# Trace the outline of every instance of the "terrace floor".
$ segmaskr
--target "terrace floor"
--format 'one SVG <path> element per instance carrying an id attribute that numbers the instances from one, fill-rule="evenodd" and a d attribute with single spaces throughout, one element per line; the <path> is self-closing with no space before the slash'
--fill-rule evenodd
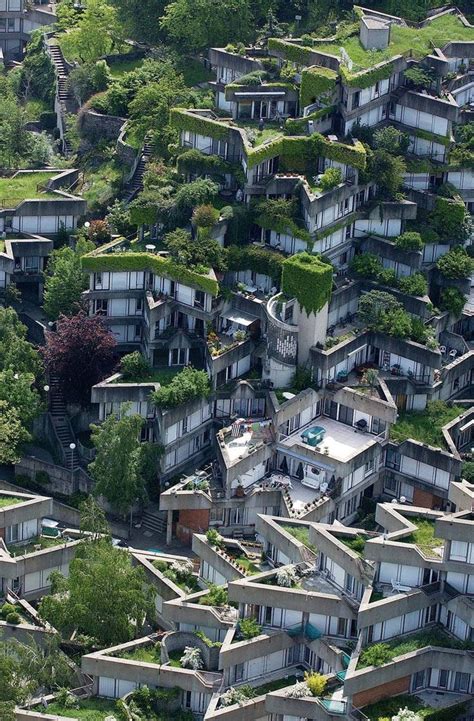
<path id="1" fill-rule="evenodd" d="M 376 436 L 371 434 L 362 432 L 353 427 L 325 417 L 318 417 L 310 422 L 288 437 L 280 439 L 279 444 L 282 448 L 295 449 L 299 446 L 309 450 L 313 447 L 303 443 L 301 436 L 304 430 L 317 426 L 323 428 L 326 432 L 324 437 L 318 447 L 323 454 L 333 459 L 344 463 L 348 462 L 362 451 L 376 443 Z M 328 449 L 326 454 L 323 449 Z"/>
<path id="2" fill-rule="evenodd" d="M 466 696 L 464 694 L 460 694 L 427 689 L 417 693 L 416 696 L 424 704 L 432 708 L 446 708 L 455 704 L 460 703 L 466 700 Z"/>

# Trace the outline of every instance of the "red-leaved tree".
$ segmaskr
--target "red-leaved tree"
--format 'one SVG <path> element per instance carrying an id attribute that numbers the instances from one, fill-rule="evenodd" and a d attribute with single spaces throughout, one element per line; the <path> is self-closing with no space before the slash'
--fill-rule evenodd
<path id="1" fill-rule="evenodd" d="M 46 342 L 42 352 L 47 371 L 52 375 L 58 376 L 63 389 L 65 399 L 69 402 L 79 403 L 84 406 L 90 403 L 90 391 L 92 386 L 104 378 L 112 369 L 116 361 L 116 340 L 101 318 L 96 316 L 88 317 L 84 311 L 70 317 L 61 315 L 57 323 L 57 331 L 46 333 Z"/>

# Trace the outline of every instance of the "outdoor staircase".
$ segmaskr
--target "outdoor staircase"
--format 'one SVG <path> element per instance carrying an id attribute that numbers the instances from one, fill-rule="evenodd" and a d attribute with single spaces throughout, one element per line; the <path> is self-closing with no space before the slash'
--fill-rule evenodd
<path id="1" fill-rule="evenodd" d="M 142 527 L 147 530 L 151 531 L 158 535 L 165 535 L 167 526 L 167 516 L 166 512 L 154 511 L 146 510 L 142 517 Z"/>
<path id="2" fill-rule="evenodd" d="M 143 178 L 147 163 L 149 162 L 152 152 L 152 145 L 146 138 L 141 152 L 140 157 L 133 173 L 126 184 L 123 192 L 123 196 L 126 203 L 130 203 L 143 188 Z"/>
<path id="3" fill-rule="evenodd" d="M 71 470 L 79 467 L 79 460 L 77 452 L 77 448 L 72 450 L 69 445 L 76 442 L 69 423 L 67 419 L 66 406 L 58 377 L 53 375 L 49 379 L 50 386 L 49 407 L 52 420 L 55 430 L 63 451 L 64 466 Z"/>
<path id="4" fill-rule="evenodd" d="M 68 80 L 69 70 L 65 61 L 61 48 L 53 41 L 47 44 L 48 53 L 55 69 L 57 85 L 56 95 L 62 118 L 63 127 L 66 128 L 66 118 L 68 114 L 76 113 L 78 109 L 78 105 L 74 97 L 69 88 Z M 63 140 L 63 149 L 65 156 L 69 155 L 72 149 L 69 140 L 64 135 Z"/>

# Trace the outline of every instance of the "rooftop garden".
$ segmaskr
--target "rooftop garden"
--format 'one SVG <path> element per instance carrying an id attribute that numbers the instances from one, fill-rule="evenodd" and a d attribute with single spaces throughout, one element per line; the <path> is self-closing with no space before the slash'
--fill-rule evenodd
<path id="1" fill-rule="evenodd" d="M 120 364 L 120 371 L 123 377 L 114 381 L 116 383 L 145 383 L 149 382 L 158 383 L 164 386 L 169 384 L 180 371 L 180 368 L 167 368 L 153 369 L 146 358 L 139 351 L 135 351 L 122 357 Z"/>
<path id="2" fill-rule="evenodd" d="M 414 544 L 420 549 L 425 556 L 436 559 L 440 559 L 440 552 L 444 544 L 444 539 L 434 537 L 435 527 L 435 522 L 421 517 L 407 517 L 408 520 L 417 526 L 417 530 L 405 537 L 399 540 L 406 543 Z"/>
<path id="3" fill-rule="evenodd" d="M 20 173 L 10 177 L 0 177 L 0 205 L 7 208 L 10 203 L 12 207 L 16 206 L 22 201 L 26 199 L 51 198 L 59 197 L 51 191 L 44 191 L 44 185 L 58 173 L 56 172 L 44 172 L 40 171 L 35 172 Z"/>
<path id="4" fill-rule="evenodd" d="M 151 400 L 157 406 L 163 408 L 172 408 L 201 398 L 205 398 L 210 394 L 210 388 L 209 379 L 206 371 L 197 370 L 189 366 L 183 369 L 166 385 L 161 387 L 151 394 Z"/>
<path id="5" fill-rule="evenodd" d="M 161 664 L 161 647 L 160 643 L 156 643 L 155 645 L 141 646 L 135 648 L 128 651 L 117 652 L 111 655 L 122 659 L 136 661 L 144 663 Z"/>
<path id="6" fill-rule="evenodd" d="M 25 545 L 9 547 L 10 554 L 13 556 L 23 556 L 37 551 L 55 547 L 66 543 L 68 539 L 61 537 L 51 537 L 39 536 L 32 539 Z M 40 548 L 36 548 L 36 546 L 40 546 Z"/>
<path id="7" fill-rule="evenodd" d="M 174 561 L 170 563 L 158 559 L 153 561 L 153 566 L 159 570 L 163 575 L 166 578 L 174 583 L 180 588 L 187 593 L 192 593 L 201 590 L 197 579 L 193 572 L 193 565 L 191 561 L 182 562 L 178 561 Z"/>
<path id="8" fill-rule="evenodd" d="M 116 701 L 101 698 L 93 697 L 87 699 L 77 700 L 77 706 L 71 705 L 69 700 L 65 702 L 58 700 L 49 703 L 46 709 L 41 705 L 33 708 L 34 711 L 41 712 L 62 717 L 77 719 L 81 721 L 105 721 L 106 718 L 112 716 L 116 713 Z"/>
<path id="9" fill-rule="evenodd" d="M 442 47 L 452 41 L 472 41 L 473 37 L 472 28 L 464 26 L 457 15 L 444 15 L 421 28 L 417 28 L 392 24 L 390 34 L 390 44 L 386 50 L 378 51 L 369 51 L 364 49 L 359 40 L 359 29 L 352 35 L 335 43 L 317 43 L 313 49 L 319 52 L 327 53 L 340 57 L 340 47 L 342 46 L 354 64 L 354 71 L 365 69 L 397 55 L 412 53 L 414 59 L 421 59 L 432 52 L 433 47 Z"/>
<path id="10" fill-rule="evenodd" d="M 17 505 L 17 504 L 25 502 L 28 499 L 13 497 L 15 496 L 0 496 L 0 509 L 11 506 Z"/>
<path id="11" fill-rule="evenodd" d="M 357 670 L 371 666 L 380 666 L 390 662 L 397 657 L 423 648 L 427 646 L 431 646 L 461 650 L 465 650 L 474 648 L 474 642 L 464 642 L 457 639 L 450 635 L 440 626 L 433 626 L 428 629 L 419 631 L 411 635 L 385 642 L 376 643 L 363 650 L 360 655 Z"/>
<path id="12" fill-rule="evenodd" d="M 240 127 L 244 128 L 249 142 L 253 147 L 257 147 L 269 141 L 277 138 L 283 136 L 283 132 L 280 127 L 280 123 L 265 121 L 263 129 L 259 128 L 259 122 L 255 120 L 249 120 L 237 119 L 236 123 Z"/>
<path id="13" fill-rule="evenodd" d="M 454 419 L 462 413 L 463 409 L 455 406 L 449 407 L 444 401 L 430 401 L 424 411 L 409 411 L 401 412 L 397 422 L 390 427 L 390 440 L 400 443 L 408 439 L 412 439 L 435 447 L 445 448 L 446 444 L 442 432 L 442 427 Z"/>
<path id="14" fill-rule="evenodd" d="M 363 536 L 357 535 L 355 537 L 349 538 L 350 537 L 336 536 L 338 541 L 339 540 L 351 550 L 356 553 L 359 557 L 363 557 L 366 539 Z"/>
<path id="15" fill-rule="evenodd" d="M 368 721 L 379 721 L 379 719 L 389 719 L 398 714 L 400 709 L 407 709 L 415 713 L 425 721 L 443 721 L 458 718 L 466 708 L 466 704 L 462 703 L 442 709 L 438 709 L 427 706 L 425 702 L 416 696 L 411 696 L 407 694 L 404 694 L 389 698 L 361 708 Z"/>
<path id="16" fill-rule="evenodd" d="M 312 551 L 317 554 L 317 549 L 315 545 L 310 542 L 309 537 L 309 528 L 304 526 L 282 525 L 283 530 L 287 532 L 291 535 L 298 541 L 302 543 Z"/>

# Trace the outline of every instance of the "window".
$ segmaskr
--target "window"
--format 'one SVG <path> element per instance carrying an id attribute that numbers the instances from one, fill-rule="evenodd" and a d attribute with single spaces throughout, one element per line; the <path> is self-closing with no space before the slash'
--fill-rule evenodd
<path id="1" fill-rule="evenodd" d="M 8 31 L 10 32 L 14 32 L 15 30 L 15 19 L 13 18 L 8 18 Z"/>
<path id="2" fill-rule="evenodd" d="M 203 291 L 197 290 L 196 289 L 195 294 L 194 307 L 201 308 L 199 309 L 204 309 L 205 305 L 205 294 Z"/>
<path id="3" fill-rule="evenodd" d="M 191 709 L 191 691 L 184 691 L 183 694 L 183 704 L 185 708 Z"/>
<path id="4" fill-rule="evenodd" d="M 139 325 L 135 325 L 134 335 L 135 339 L 140 339 L 141 337 L 141 326 Z"/>
<path id="5" fill-rule="evenodd" d="M 138 298 L 137 300 L 136 298 L 136 311 L 134 311 L 138 314 L 142 314 L 143 312 L 143 300 L 142 298 Z"/>
<path id="6" fill-rule="evenodd" d="M 463 693 L 467 693 L 469 691 L 470 673 L 456 672 L 455 678 L 454 689 L 455 690 Z"/>
<path id="7" fill-rule="evenodd" d="M 360 103 L 360 91 L 358 91 L 354 93 L 352 97 L 352 109 L 355 109 L 359 107 Z"/>
<path id="8" fill-rule="evenodd" d="M 188 419 L 186 416 L 182 421 L 182 432 L 183 434 L 187 433 L 188 429 Z"/>
<path id="9" fill-rule="evenodd" d="M 425 671 L 423 670 L 414 674 L 413 679 L 413 690 L 423 688 L 424 684 Z"/>
<path id="10" fill-rule="evenodd" d="M 343 618 L 338 618 L 337 631 L 337 635 L 346 637 L 347 619 Z"/>
<path id="11" fill-rule="evenodd" d="M 11 526 L 7 526 L 6 529 L 6 542 L 9 543 L 13 543 L 18 541 L 19 539 L 19 526 L 18 524 L 14 524 Z"/>
<path id="12" fill-rule="evenodd" d="M 244 665 L 245 664 L 241 663 L 240 664 L 236 664 L 235 669 L 235 682 L 242 681 L 243 679 L 244 669 Z"/>
<path id="13" fill-rule="evenodd" d="M 38 257 L 26 257 L 24 263 L 24 267 L 25 271 L 30 272 L 36 272 L 39 270 L 40 264 L 40 258 Z"/>
<path id="14" fill-rule="evenodd" d="M 384 490 L 394 495 L 397 495 L 398 484 L 397 480 L 393 474 L 386 474 L 384 482 Z"/>
<path id="15" fill-rule="evenodd" d="M 364 470 L 364 475 L 365 477 L 373 473 L 374 469 L 374 459 L 371 459 L 365 463 Z"/>
<path id="16" fill-rule="evenodd" d="M 340 422 L 348 425 L 352 425 L 353 421 L 354 412 L 351 408 L 341 405 L 340 404 L 339 411 L 339 420 Z"/>
<path id="17" fill-rule="evenodd" d="M 439 675 L 438 686 L 441 688 L 447 688 L 448 684 L 449 673 L 448 670 L 442 669 L 439 671 Z"/>
<path id="18" fill-rule="evenodd" d="M 106 299 L 99 299 L 95 301 L 95 311 L 96 315 L 100 315 L 105 316 L 108 314 L 108 300 Z"/>
<path id="19" fill-rule="evenodd" d="M 172 349 L 170 352 L 170 365 L 184 365 L 186 361 L 186 349 L 182 348 L 177 349 Z"/>

